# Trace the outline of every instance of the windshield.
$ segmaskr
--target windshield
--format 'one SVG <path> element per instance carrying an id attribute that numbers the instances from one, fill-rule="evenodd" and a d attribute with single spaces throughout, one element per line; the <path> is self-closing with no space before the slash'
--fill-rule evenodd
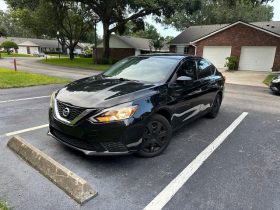
<path id="1" fill-rule="evenodd" d="M 122 60 L 114 65 L 102 75 L 107 77 L 118 78 L 132 80 L 136 80 L 155 83 L 163 81 L 168 77 L 179 61 L 175 59 L 163 57 L 131 57 Z"/>

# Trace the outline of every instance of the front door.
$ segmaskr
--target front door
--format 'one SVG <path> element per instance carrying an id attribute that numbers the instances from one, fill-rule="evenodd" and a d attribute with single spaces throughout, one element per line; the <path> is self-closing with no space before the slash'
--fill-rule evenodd
<path id="1" fill-rule="evenodd" d="M 205 59 L 200 59 L 196 61 L 198 62 L 197 63 L 198 80 L 200 84 L 199 90 L 200 88 L 201 93 L 203 96 L 200 101 L 202 105 L 206 108 L 205 110 L 211 106 L 214 99 L 217 91 L 217 87 L 215 78 L 213 75 L 215 71 L 215 67 L 208 61 Z"/>
<path id="2" fill-rule="evenodd" d="M 200 89 L 200 81 L 197 80 L 197 75 L 196 71 L 197 67 L 196 61 L 192 59 L 189 59 L 182 63 L 178 70 L 172 79 L 169 86 L 169 94 L 171 98 L 171 102 L 169 104 L 171 108 L 173 113 L 172 118 L 172 127 L 178 127 L 192 118 L 196 116 L 200 113 L 200 98 L 201 94 Z M 193 80 L 183 83 L 179 83 L 175 80 L 182 76 L 190 77 Z"/>

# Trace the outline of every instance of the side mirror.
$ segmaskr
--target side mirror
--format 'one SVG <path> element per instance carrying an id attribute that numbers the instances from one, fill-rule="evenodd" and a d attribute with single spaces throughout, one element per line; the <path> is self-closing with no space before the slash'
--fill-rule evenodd
<path id="1" fill-rule="evenodd" d="M 181 76 L 177 78 L 176 83 L 179 84 L 187 85 L 188 84 L 192 84 L 193 83 L 193 79 L 191 77 L 185 76 Z"/>

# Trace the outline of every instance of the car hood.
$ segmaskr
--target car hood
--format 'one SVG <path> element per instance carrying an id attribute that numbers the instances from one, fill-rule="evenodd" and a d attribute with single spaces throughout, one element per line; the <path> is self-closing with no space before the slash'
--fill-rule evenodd
<path id="1" fill-rule="evenodd" d="M 275 76 L 272 80 L 273 83 L 273 80 L 280 79 L 280 75 Z M 277 83 L 279 83 L 278 81 Z"/>
<path id="2" fill-rule="evenodd" d="M 75 81 L 69 84 L 60 90 L 58 92 L 56 96 L 57 100 L 76 106 L 88 108 L 109 107 L 119 104 L 127 102 L 152 94 L 156 92 L 155 87 L 158 85 L 144 83 L 135 81 L 125 81 L 118 79 L 114 79 L 104 78 L 100 76 L 96 76 L 94 77 L 90 77 Z"/>

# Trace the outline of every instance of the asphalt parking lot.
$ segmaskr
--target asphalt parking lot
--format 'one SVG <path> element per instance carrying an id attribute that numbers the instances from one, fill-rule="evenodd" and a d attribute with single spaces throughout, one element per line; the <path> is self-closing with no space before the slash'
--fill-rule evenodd
<path id="1" fill-rule="evenodd" d="M 161 156 L 149 159 L 138 158 L 132 155 L 112 157 L 87 157 L 62 145 L 46 135 L 47 127 L 19 134 L 26 140 L 89 182 L 98 192 L 97 196 L 81 207 L 60 189 L 27 164 L 6 147 L 9 138 L 4 134 L 24 129 L 48 124 L 47 114 L 49 103 L 49 95 L 61 85 L 46 86 L 4 90 L 0 91 L 0 184 L 0 197 L 8 201 L 14 209 L 143 209 L 184 169 L 236 119 L 244 112 L 249 112 L 247 116 L 221 145 L 190 178 L 166 205 L 163 209 L 280 209 L 280 203 L 280 97 L 271 94 L 267 88 L 232 85 L 227 85 L 224 99 L 220 113 L 216 119 L 201 118 L 186 126 L 173 134 L 173 139 L 168 148 Z"/>

